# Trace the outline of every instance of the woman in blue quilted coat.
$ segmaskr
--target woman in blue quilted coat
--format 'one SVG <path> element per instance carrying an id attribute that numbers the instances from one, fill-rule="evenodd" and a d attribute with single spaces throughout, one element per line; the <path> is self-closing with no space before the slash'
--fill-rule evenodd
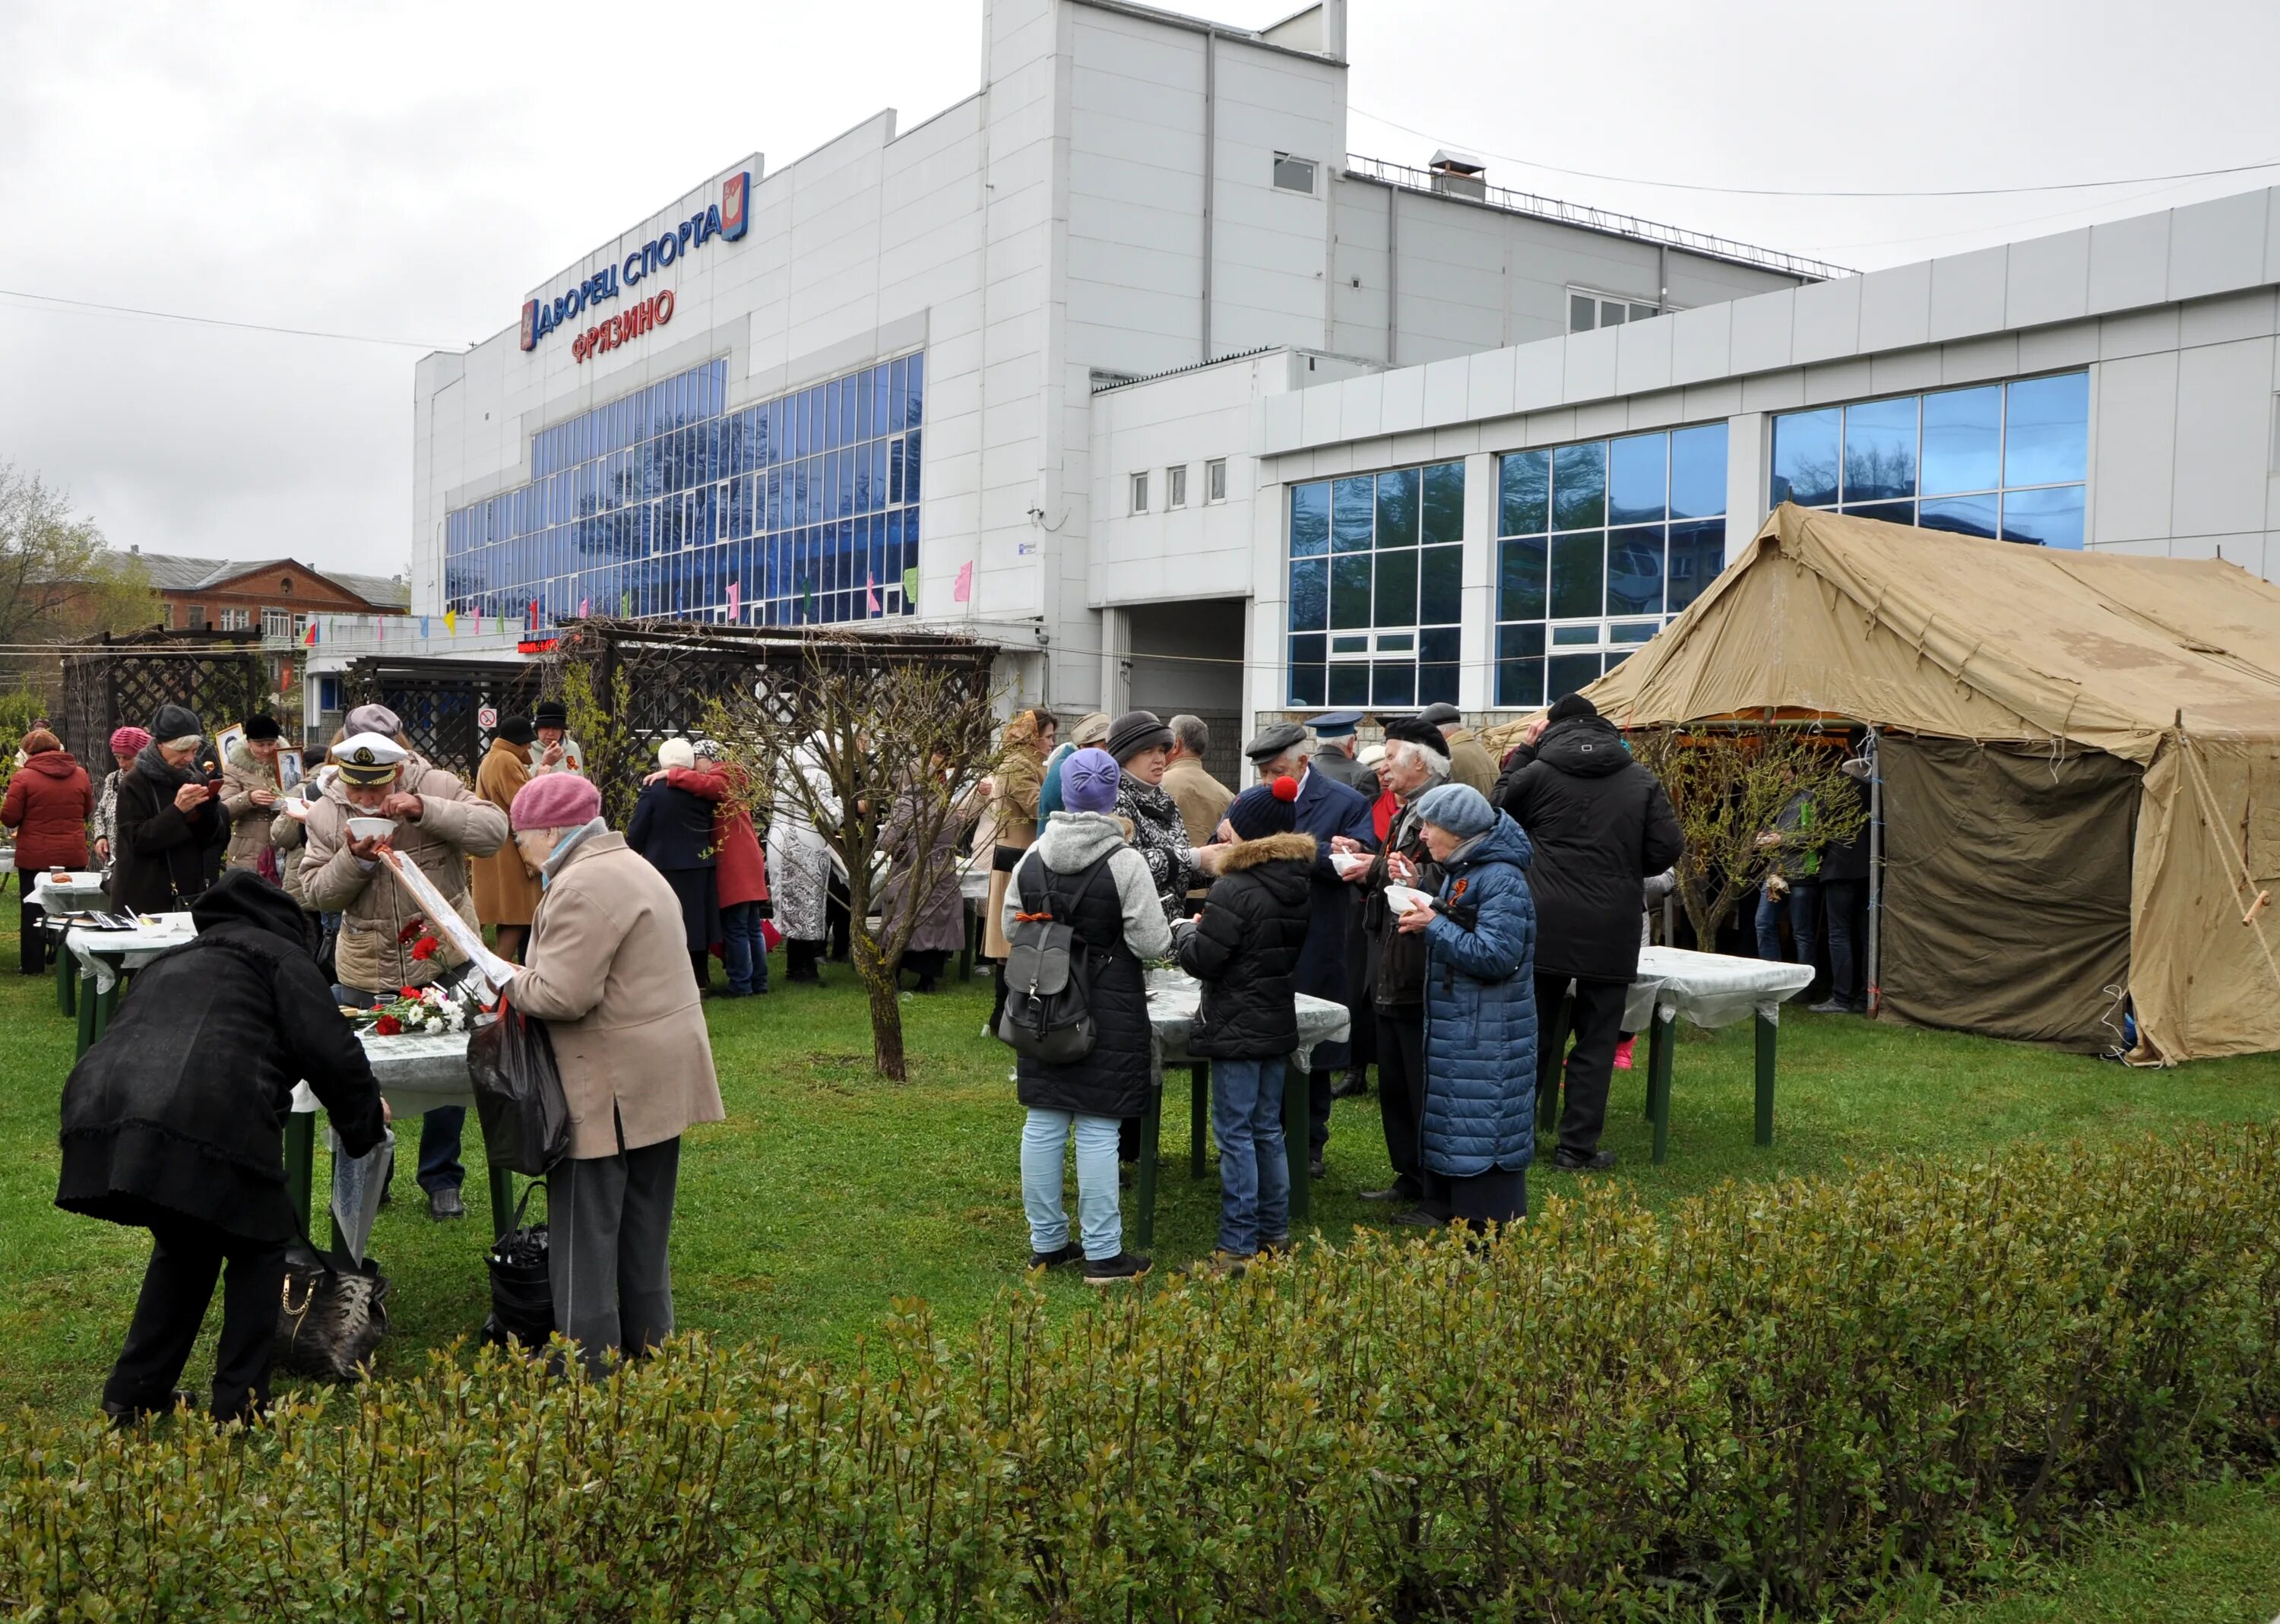
<path id="1" fill-rule="evenodd" d="M 1533 1158 L 1537 1028 L 1534 995 L 1535 912 L 1526 876 L 1532 850 L 1520 826 L 1468 786 L 1451 783 L 1430 791 L 1419 804 L 1423 839 L 1444 873 L 1437 899 L 1403 914 L 1398 929 L 1427 936 L 1429 957 L 1425 992 L 1426 1084 L 1420 1157 L 1428 1215 L 1475 1228 L 1516 1220 L 1526 1212 L 1525 1169 Z"/>

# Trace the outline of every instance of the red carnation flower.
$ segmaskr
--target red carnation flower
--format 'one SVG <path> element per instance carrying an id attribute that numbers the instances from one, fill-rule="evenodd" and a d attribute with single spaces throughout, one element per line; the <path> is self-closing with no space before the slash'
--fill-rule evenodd
<path id="1" fill-rule="evenodd" d="M 405 986 L 399 988 L 399 997 L 407 1001 L 417 1001 L 422 997 L 421 989 L 416 987 Z"/>
<path id="2" fill-rule="evenodd" d="M 424 917 L 415 916 L 398 932 L 397 942 L 399 946 L 412 943 L 422 934 L 425 928 Z"/>
<path id="3" fill-rule="evenodd" d="M 400 1035 L 404 1029 L 400 1021 L 394 1015 L 381 1014 L 375 1022 L 373 1029 L 377 1035 L 387 1036 Z"/>
<path id="4" fill-rule="evenodd" d="M 438 951 L 440 944 L 437 938 L 432 935 L 423 935 L 412 947 L 410 957 L 414 960 L 422 961 L 433 958 Z"/>

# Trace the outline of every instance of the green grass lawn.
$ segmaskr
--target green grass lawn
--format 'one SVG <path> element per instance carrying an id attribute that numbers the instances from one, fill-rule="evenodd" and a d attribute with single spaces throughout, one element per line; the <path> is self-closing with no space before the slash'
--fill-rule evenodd
<path id="1" fill-rule="evenodd" d="M 1007 1050 L 981 1035 L 990 1001 L 984 982 L 905 1002 L 913 1078 L 900 1086 L 871 1076 L 866 1007 L 851 972 L 835 966 L 828 988 L 784 989 L 764 997 L 706 1005 L 728 1121 L 691 1133 L 684 1145 L 674 1245 L 676 1303 L 682 1326 L 827 1358 L 849 1355 L 901 1298 L 927 1298 L 945 1327 L 970 1321 L 1019 1279 L 1028 1251 L 1018 1193 L 1016 1105 Z M 1638 1197 L 1657 1205 L 1727 1180 L 1843 1174 L 1848 1163 L 1980 1152 L 2022 1137 L 2106 1139 L 2271 1116 L 2280 1110 L 2280 1055 L 2150 1072 L 2022 1046 L 1792 1012 L 1784 1021 L 1775 1147 L 1752 1145 L 1752 1039 L 1747 1024 L 1715 1035 L 1685 1034 L 1676 1055 L 1670 1163 L 1649 1166 L 1643 1069 L 1619 1074 L 1607 1139 Z M 17 975 L 14 896 L 0 907 L 0 1412 L 90 1408 L 131 1310 L 148 1239 L 54 1210 L 56 1102 L 74 1051 L 74 1027 L 56 1010 L 52 980 Z M 1964 1616 L 1985 1624 L 2059 1618 L 2269 1618 L 2280 1606 L 2280 1560 L 2266 1561 L 2259 1597 L 2240 1551 L 2280 1545 L 2280 1494 L 2268 1485 L 2214 1490 L 2098 1551 L 2082 1582 L 2119 1593 L 2152 1565 L 2182 1561 L 2190 1571 L 2166 1596 L 2207 1595 L 2200 1612 L 2078 1611 L 2023 1593 Z M 400 1370 L 478 1329 L 489 1307 L 482 1252 L 491 1220 L 472 1119 L 466 1224 L 431 1224 L 410 1174 L 410 1123 L 397 1201 L 382 1212 L 371 1247 L 394 1281 L 393 1328 L 381 1366 Z M 1174 1265 L 1207 1253 L 1216 1231 L 1217 1178 L 1189 1179 L 1186 1081 L 1175 1073 L 1166 1104 L 1156 1257 Z M 1339 1103 L 1314 1222 L 1332 1240 L 1375 1217 L 1355 1196 L 1390 1177 L 1374 1097 Z M 1044 1289 L 1063 1312 L 1098 1294 L 1058 1276 Z M 1573 1176 L 1544 1173 L 1531 1181 L 1536 1197 L 1573 1188 Z"/>

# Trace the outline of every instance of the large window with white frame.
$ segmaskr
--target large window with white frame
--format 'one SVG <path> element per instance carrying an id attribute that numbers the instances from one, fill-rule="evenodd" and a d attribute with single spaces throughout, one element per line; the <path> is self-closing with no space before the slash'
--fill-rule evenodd
<path id="1" fill-rule="evenodd" d="M 1569 332 L 1581 332 L 1646 319 L 1665 312 L 1664 307 L 1654 302 L 1629 296 L 1582 288 L 1569 287 Z"/>
<path id="2" fill-rule="evenodd" d="M 1344 704 L 1400 709 L 1458 699 L 1463 565 L 1464 463 L 1451 461 L 1291 486 L 1288 565 L 1290 591 L 1287 702 L 1294 705 Z"/>
<path id="3" fill-rule="evenodd" d="M 1500 707 L 1535 707 L 1575 691 L 1621 662 L 1697 597 L 1724 562 L 1728 428 L 1721 423 L 1504 454 L 1499 459 L 1495 704 Z"/>

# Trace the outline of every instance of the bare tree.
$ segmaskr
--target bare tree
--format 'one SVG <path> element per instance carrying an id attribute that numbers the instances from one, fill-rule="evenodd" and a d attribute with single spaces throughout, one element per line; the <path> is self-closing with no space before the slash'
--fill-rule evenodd
<path id="1" fill-rule="evenodd" d="M 793 815 L 813 824 L 843 867 L 849 892 L 852 962 L 868 996 L 876 1070 L 895 1081 L 907 1077 L 896 970 L 930 895 L 959 859 L 950 835 L 964 816 L 970 787 L 994 755 L 997 718 L 984 668 L 970 661 L 948 661 L 921 646 L 890 650 L 859 638 L 824 635 L 808 640 L 797 673 L 766 691 L 707 705 L 705 727 L 753 782 L 774 785 L 777 815 Z M 891 907 L 874 933 L 868 920 L 890 859 L 897 869 Z"/>
<path id="2" fill-rule="evenodd" d="M 110 550 L 93 520 L 73 515 L 65 495 L 11 464 L 0 463 L 0 649 L 61 643 L 98 632 L 140 629 L 159 623 L 164 612 L 145 565 Z M 8 660 L 30 673 L 36 662 Z"/>
<path id="3" fill-rule="evenodd" d="M 1641 730 L 1629 735 L 1636 758 L 1655 773 L 1668 796 L 1685 839 L 1684 852 L 1675 866 L 1678 896 L 1703 951 L 1714 951 L 1717 933 L 1740 899 L 1759 889 L 1772 872 L 1858 835 L 1865 820 L 1858 794 L 1839 769 L 1845 753 L 1829 735 L 1770 723 L 1752 727 L 1689 729 L 1667 726 Z M 1799 797 L 1807 812 L 1780 830 L 1784 809 Z M 1779 839 L 1768 844 L 1762 837 L 1778 830 Z"/>

